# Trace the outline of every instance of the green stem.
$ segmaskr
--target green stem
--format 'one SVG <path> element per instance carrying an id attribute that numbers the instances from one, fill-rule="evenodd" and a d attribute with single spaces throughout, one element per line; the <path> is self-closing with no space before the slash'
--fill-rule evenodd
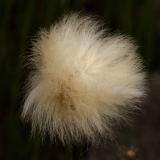
<path id="1" fill-rule="evenodd" d="M 66 149 L 67 155 L 67 160 L 73 160 L 73 148 L 72 144 L 68 144 Z"/>
<path id="2" fill-rule="evenodd" d="M 82 145 L 80 145 L 77 149 L 78 160 L 82 160 L 83 159 L 82 156 Z"/>

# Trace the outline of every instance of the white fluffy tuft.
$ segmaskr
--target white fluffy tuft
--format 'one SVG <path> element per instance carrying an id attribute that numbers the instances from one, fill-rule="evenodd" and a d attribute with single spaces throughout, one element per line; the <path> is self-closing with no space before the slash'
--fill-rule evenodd
<path id="1" fill-rule="evenodd" d="M 145 75 L 141 61 L 137 53 L 137 48 L 134 44 L 131 39 L 125 36 L 108 34 L 103 30 L 101 25 L 88 16 L 83 16 L 75 13 L 65 16 L 48 30 L 43 30 L 39 32 L 37 37 L 32 46 L 32 51 L 33 55 L 29 58 L 29 64 L 33 69 L 31 72 L 27 82 L 27 90 L 26 99 L 23 107 L 22 116 L 26 120 L 31 121 L 33 131 L 38 129 L 43 136 L 48 134 L 53 141 L 57 137 L 64 144 L 71 142 L 80 142 L 84 140 L 92 143 L 97 142 L 99 137 L 111 137 L 113 133 L 112 126 L 121 119 L 126 119 L 128 114 L 138 108 L 136 104 L 145 93 Z"/>

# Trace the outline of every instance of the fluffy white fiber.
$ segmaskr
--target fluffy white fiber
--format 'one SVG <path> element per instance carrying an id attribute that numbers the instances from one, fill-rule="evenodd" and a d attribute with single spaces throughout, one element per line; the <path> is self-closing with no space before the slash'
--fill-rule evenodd
<path id="1" fill-rule="evenodd" d="M 101 25 L 101 22 L 97 22 L 88 16 L 79 15 L 75 13 L 65 16 L 47 30 L 41 30 L 32 44 L 32 55 L 29 59 L 29 65 L 31 66 L 32 70 L 27 82 L 27 90 L 25 102 L 23 107 L 22 116 L 26 120 L 31 121 L 33 131 L 37 130 L 43 135 L 41 136 L 49 135 L 54 142 L 57 137 L 63 144 L 71 142 L 80 142 L 84 140 L 89 143 L 93 143 L 98 141 L 99 137 L 111 137 L 113 133 L 112 126 L 122 119 L 126 119 L 129 113 L 137 109 L 136 103 L 144 96 L 145 90 L 145 73 L 144 73 L 140 58 L 137 53 L 137 48 L 130 38 L 115 34 L 111 35 L 106 32 Z"/>

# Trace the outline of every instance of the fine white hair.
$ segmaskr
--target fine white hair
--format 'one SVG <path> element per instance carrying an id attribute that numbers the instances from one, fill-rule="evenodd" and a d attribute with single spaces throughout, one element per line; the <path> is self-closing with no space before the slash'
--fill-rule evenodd
<path id="1" fill-rule="evenodd" d="M 145 94 L 145 79 L 146 75 L 143 70 L 143 66 L 140 58 L 137 52 L 137 47 L 131 38 L 117 34 L 109 34 L 103 27 L 101 22 L 95 20 L 89 16 L 85 16 L 81 14 L 73 13 L 64 16 L 47 30 L 47 29 L 40 30 L 33 42 L 31 50 L 32 54 L 28 59 L 28 64 L 32 69 L 26 83 L 27 87 L 25 100 L 22 111 L 22 117 L 27 121 L 31 122 L 33 131 L 37 130 L 43 135 L 41 136 L 49 135 L 53 142 L 57 137 L 64 145 L 72 141 L 74 143 L 79 143 L 84 141 L 88 143 L 98 143 L 99 137 L 106 138 L 111 138 L 113 134 L 113 126 L 122 119 L 125 121 L 130 113 L 138 109 L 137 104 Z"/>

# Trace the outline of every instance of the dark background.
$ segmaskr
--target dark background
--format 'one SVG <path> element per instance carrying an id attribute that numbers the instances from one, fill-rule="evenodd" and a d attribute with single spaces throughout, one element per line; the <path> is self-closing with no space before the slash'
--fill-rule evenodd
<path id="1" fill-rule="evenodd" d="M 135 121 L 130 128 L 130 126 L 119 129 L 121 130 L 117 137 L 116 142 L 108 142 L 107 147 L 101 147 L 98 149 L 92 149 L 89 147 L 83 147 L 83 159 L 96 160 L 128 160 L 127 154 L 130 149 L 137 155 L 131 159 L 140 160 L 160 160 L 160 67 L 160 47 L 160 0 L 44 0 L 0 0 L 0 160 L 46 160 L 57 159 L 62 160 L 66 159 L 65 149 L 60 145 L 51 144 L 46 140 L 43 144 L 38 134 L 34 137 L 30 138 L 30 125 L 24 125 L 22 122 L 20 117 L 23 95 L 21 91 L 27 72 L 24 67 L 25 61 L 24 57 L 28 52 L 29 40 L 35 35 L 39 28 L 48 27 L 58 18 L 65 13 L 72 11 L 80 11 L 82 10 L 93 15 L 98 15 L 99 18 L 105 22 L 105 27 L 110 29 L 111 32 L 118 31 L 123 34 L 130 35 L 132 36 L 140 47 L 140 52 L 145 62 L 146 69 L 149 75 L 148 92 L 148 96 L 142 105 L 143 107 L 143 113 L 139 113 L 139 115 L 135 116 Z M 74 152 L 75 158 L 78 157 L 75 150 Z"/>

